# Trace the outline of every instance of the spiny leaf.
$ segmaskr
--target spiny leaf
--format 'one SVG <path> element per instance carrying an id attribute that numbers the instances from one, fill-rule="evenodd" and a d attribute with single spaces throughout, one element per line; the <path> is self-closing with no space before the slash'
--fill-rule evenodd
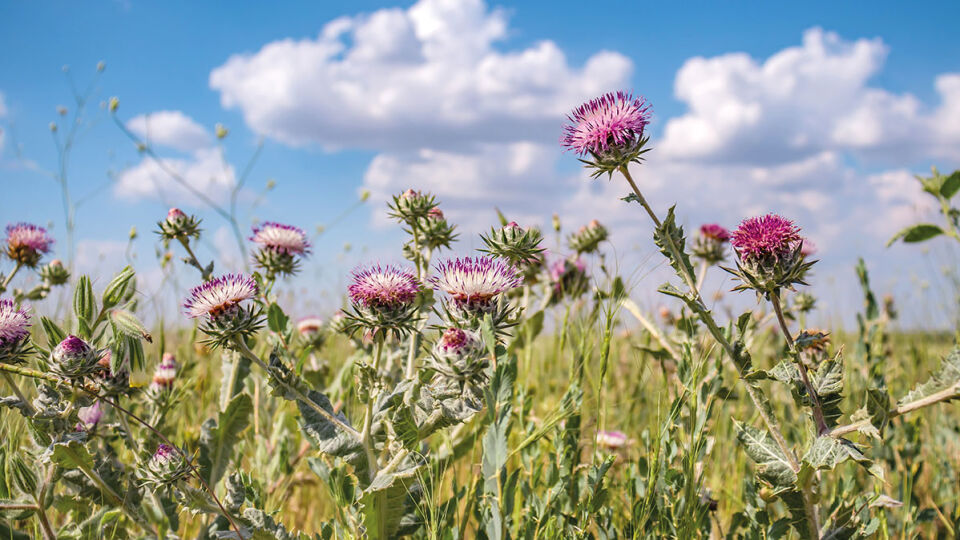
<path id="1" fill-rule="evenodd" d="M 51 448 L 50 455 L 53 462 L 66 469 L 73 469 L 78 468 L 87 470 L 93 468 L 94 464 L 93 456 L 90 453 L 83 445 L 76 441 L 54 443 Z"/>
<path id="2" fill-rule="evenodd" d="M 955 399 L 960 397 L 960 346 L 953 349 L 941 363 L 940 368 L 925 382 L 919 385 L 898 401 L 898 405 L 902 406 L 931 396 L 943 392 L 948 392 L 952 389 L 954 395 L 948 399 Z"/>
<path id="3" fill-rule="evenodd" d="M 773 439 L 766 431 L 734 421 L 738 439 L 744 447 L 748 455 L 757 465 L 757 475 L 777 487 L 786 487 L 794 485 L 797 480 L 797 474 L 792 468 L 787 457 Z"/>
<path id="4" fill-rule="evenodd" d="M 215 485 L 223 476 L 233 456 L 233 447 L 239 439 L 240 434 L 247 428 L 253 409 L 252 400 L 248 394 L 242 393 L 236 395 L 229 403 L 226 409 L 220 412 L 216 421 L 210 420 L 202 425 L 201 436 L 201 452 L 200 459 L 207 482 Z"/>
<path id="5" fill-rule="evenodd" d="M 683 280 L 695 275 L 695 270 L 685 250 L 685 240 L 683 228 L 676 224 L 675 205 L 669 209 L 660 227 L 656 228 L 654 232 L 654 239 L 662 254 L 667 258 L 679 277 Z"/>
<path id="6" fill-rule="evenodd" d="M 848 459 L 852 459 L 860 464 L 872 474 L 882 479 L 882 469 L 873 466 L 872 461 L 868 458 L 849 440 L 824 435 L 817 438 L 803 457 L 803 462 L 818 470 L 832 470 Z"/>

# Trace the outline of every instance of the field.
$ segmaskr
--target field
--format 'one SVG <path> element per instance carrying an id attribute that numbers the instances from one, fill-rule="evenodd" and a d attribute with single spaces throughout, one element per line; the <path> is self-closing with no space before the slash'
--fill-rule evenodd
<path id="1" fill-rule="evenodd" d="M 204 229 L 196 217 L 173 208 L 155 231 L 170 264 L 185 265 L 196 279 L 178 320 L 160 325 L 139 291 L 134 267 L 113 276 L 83 276 L 46 257 L 50 238 L 43 228 L 20 223 L 8 227 L 0 304 L 0 406 L 0 538 L 431 538 L 956 538 L 960 532 L 960 419 L 951 400 L 960 397 L 960 357 L 951 332 L 895 332 L 896 307 L 869 283 L 869 262 L 856 267 L 864 298 L 856 328 L 806 329 L 818 295 L 804 280 L 817 262 L 794 223 L 773 214 L 746 219 L 734 232 L 709 224 L 692 233 L 679 227 L 673 210 L 651 208 L 631 175 L 647 153 L 643 101 L 619 92 L 588 103 L 571 115 L 563 143 L 597 176 L 623 182 L 638 221 L 654 223 L 654 244 L 677 275 L 660 289 L 666 308 L 659 312 L 630 300 L 633 293 L 603 255 L 609 231 L 597 221 L 561 236 L 566 257 L 544 257 L 548 233 L 503 219 L 482 236 L 483 250 L 469 258 L 446 258 L 459 232 L 442 214 L 442 202 L 412 186 L 383 209 L 410 237 L 397 251 L 408 261 L 405 267 L 375 264 L 353 271 L 339 312 L 317 319 L 293 320 L 281 288 L 311 251 L 303 230 L 273 221 L 257 224 L 250 239 L 253 273 L 220 274 L 193 253 Z M 951 201 L 960 189 L 960 174 L 934 174 L 920 186 L 942 204 L 944 225 L 912 225 L 893 240 L 914 243 L 938 236 L 960 238 Z M 737 290 L 707 304 L 699 292 L 706 272 L 729 274 Z M 744 295 L 758 302 L 741 313 L 732 300 Z"/>

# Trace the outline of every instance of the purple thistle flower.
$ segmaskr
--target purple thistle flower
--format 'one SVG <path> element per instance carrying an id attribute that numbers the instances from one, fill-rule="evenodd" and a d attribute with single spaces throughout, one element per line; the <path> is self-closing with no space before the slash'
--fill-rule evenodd
<path id="1" fill-rule="evenodd" d="M 471 347 L 475 339 L 463 329 L 457 328 L 449 328 L 445 330 L 437 344 L 437 349 L 439 352 L 456 355 L 461 355 L 466 349 Z"/>
<path id="2" fill-rule="evenodd" d="M 5 299 L 0 301 L 0 347 L 5 347 L 9 345 L 18 344 L 29 335 L 30 321 L 30 317 L 26 311 L 17 308 L 13 301 Z"/>
<path id="3" fill-rule="evenodd" d="M 89 344 L 82 339 L 74 335 L 69 335 L 56 346 L 55 351 L 68 355 L 87 355 L 92 349 Z"/>
<path id="4" fill-rule="evenodd" d="M 790 220 L 775 214 L 768 214 L 764 216 L 755 217 L 744 220 L 732 234 L 731 242 L 737 253 L 743 259 L 780 258 L 790 253 L 802 239 L 799 233 L 800 229 Z"/>
<path id="5" fill-rule="evenodd" d="M 389 265 L 385 266 L 376 265 L 361 269 L 354 270 L 352 274 L 353 282 L 348 288 L 348 294 L 351 300 L 355 305 L 377 309 L 390 309 L 408 306 L 413 302 L 417 294 L 421 289 L 421 285 L 413 273 L 408 270 Z"/>
<path id="6" fill-rule="evenodd" d="M 96 401 L 93 405 L 78 409 L 77 415 L 80 422 L 76 427 L 78 431 L 83 430 L 87 431 L 93 429 L 99 422 L 103 416 L 103 412 L 100 401 Z"/>
<path id="7" fill-rule="evenodd" d="M 700 227 L 700 235 L 705 238 L 721 243 L 727 243 L 730 239 L 730 232 L 725 228 L 718 224 L 713 223 L 711 224 L 705 224 Z"/>
<path id="8" fill-rule="evenodd" d="M 44 228 L 28 223 L 9 224 L 6 229 L 7 235 L 7 253 L 10 258 L 27 266 L 34 267 L 42 255 L 49 252 L 54 241 Z"/>
<path id="9" fill-rule="evenodd" d="M 620 431 L 609 431 L 601 430 L 597 432 L 596 439 L 597 445 L 608 450 L 616 450 L 626 446 L 629 440 L 626 434 Z"/>
<path id="10" fill-rule="evenodd" d="M 174 207 L 168 211 L 166 221 L 171 224 L 176 224 L 187 218 L 187 215 L 182 211 L 178 208 Z"/>
<path id="11" fill-rule="evenodd" d="M 800 254 L 804 257 L 809 257 L 813 255 L 817 252 L 817 247 L 815 243 L 808 238 L 802 238 L 803 245 L 802 243 Z"/>
<path id="12" fill-rule="evenodd" d="M 243 301 L 255 298 L 258 293 L 257 283 L 251 278 L 238 274 L 227 274 L 218 278 L 209 281 L 192 289 L 190 296 L 183 305 L 188 318 L 198 318 L 202 316 L 214 318 L 236 307 Z"/>
<path id="13" fill-rule="evenodd" d="M 249 239 L 266 249 L 281 253 L 295 255 L 308 255 L 311 245 L 304 231 L 298 227 L 274 222 L 266 222 L 258 227 L 253 227 L 253 236 Z"/>
<path id="14" fill-rule="evenodd" d="M 590 154 L 599 154 L 606 151 L 612 146 L 630 145 L 643 136 L 644 130 L 650 120 L 650 108 L 643 97 L 635 97 L 627 91 L 606 94 L 583 104 L 568 115 L 569 123 L 563 127 L 564 133 L 560 140 L 562 145 L 580 155 Z"/>
<path id="15" fill-rule="evenodd" d="M 174 356 L 170 353 L 164 353 L 159 364 L 154 372 L 152 380 L 149 386 L 149 390 L 155 393 L 159 393 L 172 388 L 174 382 L 176 378 L 178 366 Z"/>
<path id="16" fill-rule="evenodd" d="M 179 454 L 172 446 L 165 444 L 159 444 L 155 452 L 152 457 L 153 460 L 160 462 L 168 462 L 176 458 L 179 458 Z"/>
<path id="17" fill-rule="evenodd" d="M 442 290 L 451 296 L 455 302 L 462 304 L 486 304 L 497 295 L 521 285 L 523 281 L 521 274 L 515 267 L 503 259 L 481 256 L 475 258 L 467 257 L 449 260 L 438 264 L 436 268 L 437 274 L 429 279 L 435 289 Z"/>

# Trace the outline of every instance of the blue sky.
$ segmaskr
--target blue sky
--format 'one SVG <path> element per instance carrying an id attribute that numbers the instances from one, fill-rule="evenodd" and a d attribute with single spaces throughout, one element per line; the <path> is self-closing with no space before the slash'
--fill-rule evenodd
<path id="1" fill-rule="evenodd" d="M 960 15 L 958 3 L 658 3 L 613 2 L 604 10 L 567 2 L 423 2 L 277 3 L 5 2 L 0 7 L 0 126 L 4 132 L 0 156 L 0 216 L 51 224 L 59 237 L 63 228 L 59 191 L 39 169 L 55 169 L 57 156 L 48 125 L 57 121 L 59 135 L 67 129 L 55 107 L 75 109 L 64 65 L 79 88 L 91 81 L 98 61 L 108 66 L 97 81 L 84 130 L 71 154 L 69 181 L 74 195 L 96 194 L 78 209 L 79 264 L 100 269 L 122 265 L 129 226 L 142 232 L 133 250 L 145 274 L 155 267 L 153 226 L 171 200 L 204 217 L 211 237 L 204 254 L 231 257 L 229 236 L 218 218 L 167 185 L 158 197 L 153 182 L 170 183 L 147 163 L 97 103 L 119 96 L 118 117 L 132 127 L 149 128 L 156 152 L 203 183 L 216 174 L 221 181 L 204 187 L 214 195 L 233 180 L 220 166 L 212 134 L 216 122 L 229 127 L 225 155 L 236 176 L 260 139 L 264 146 L 240 200 L 245 209 L 270 178 L 278 182 L 263 204 L 241 216 L 245 227 L 256 219 L 284 220 L 309 229 L 328 223 L 354 202 L 361 188 L 373 191 L 371 202 L 317 238 L 314 262 L 292 286 L 335 292 L 344 270 L 369 257 L 395 258 L 398 233 L 380 218 L 385 196 L 409 186 L 434 190 L 464 230 L 463 250 L 477 245 L 471 234 L 492 221 L 494 203 L 528 223 L 546 223 L 554 210 L 561 213 L 569 230 L 596 216 L 614 228 L 613 246 L 631 275 L 659 274 L 648 245 L 649 227 L 615 199 L 626 190 L 619 183 L 587 182 L 575 161 L 554 145 L 565 110 L 598 92 L 624 87 L 646 96 L 655 109 L 654 153 L 638 174 L 660 208 L 677 201 L 688 226 L 714 219 L 730 226 L 751 213 L 773 210 L 795 217 L 820 247 L 823 263 L 818 278 L 831 315 L 849 316 L 851 264 L 860 253 L 875 267 L 882 285 L 907 299 L 920 281 L 934 284 L 927 291 L 942 304 L 941 266 L 955 262 L 953 251 L 939 241 L 917 266 L 918 247 L 882 248 L 890 231 L 929 212 L 909 177 L 934 165 L 949 171 L 960 163 L 960 86 L 949 74 L 960 73 L 960 39 L 949 23 Z M 654 304 L 655 278 L 638 283 L 638 297 Z M 921 323 L 933 307 L 906 313 Z"/>

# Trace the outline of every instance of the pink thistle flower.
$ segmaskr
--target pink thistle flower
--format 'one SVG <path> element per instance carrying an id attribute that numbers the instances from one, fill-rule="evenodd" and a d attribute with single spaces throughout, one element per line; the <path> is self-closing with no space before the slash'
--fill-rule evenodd
<path id="1" fill-rule="evenodd" d="M 253 236 L 249 239 L 265 249 L 269 249 L 279 253 L 301 255 L 308 254 L 311 246 L 306 234 L 303 230 L 294 226 L 271 222 L 266 222 L 253 229 Z"/>
<path id="2" fill-rule="evenodd" d="M 455 302 L 462 304 L 486 304 L 499 294 L 520 286 L 523 280 L 520 271 L 503 259 L 481 256 L 475 258 L 467 257 L 445 261 L 436 266 L 437 274 L 429 279 L 435 289 L 442 290 L 451 296 Z"/>
<path id="3" fill-rule="evenodd" d="M 597 445 L 608 450 L 616 450 L 625 446 L 630 442 L 626 434 L 620 431 L 607 431 L 601 430 L 597 432 L 596 439 Z"/>
<path id="4" fill-rule="evenodd" d="M 378 309 L 392 309 L 411 305 L 420 289 L 421 285 L 413 273 L 409 270 L 388 265 L 383 267 L 377 265 L 366 268 L 356 270 L 352 273 L 353 282 L 348 288 L 348 294 L 351 300 L 355 305 Z"/>
<path id="5" fill-rule="evenodd" d="M 445 220 L 445 215 L 441 209 L 435 207 L 429 210 L 427 216 L 427 217 L 436 221 L 441 221 Z"/>
<path id="6" fill-rule="evenodd" d="M 700 235 L 705 238 L 721 243 L 727 243 L 730 239 L 730 232 L 725 228 L 718 224 L 712 223 L 714 224 L 705 224 L 700 227 Z"/>
<path id="7" fill-rule="evenodd" d="M 174 207 L 169 210 L 166 219 L 168 223 L 175 224 L 187 218 L 186 214 L 178 208 Z"/>
<path id="8" fill-rule="evenodd" d="M 300 320 L 297 325 L 297 331 L 302 335 L 311 335 L 320 332 L 323 326 L 323 321 L 317 317 L 307 317 Z"/>
<path id="9" fill-rule="evenodd" d="M 49 252 L 54 241 L 44 228 L 28 223 L 9 224 L 6 229 L 7 235 L 7 254 L 11 259 L 29 267 L 35 266 L 43 254 Z"/>
<path id="10" fill-rule="evenodd" d="M 255 298 L 258 293 L 258 287 L 253 279 L 239 274 L 228 274 L 209 281 L 192 289 L 190 296 L 183 305 L 188 318 L 198 318 L 204 316 L 214 318 L 239 306 L 241 302 Z"/>
<path id="11" fill-rule="evenodd" d="M 173 354 L 169 353 L 164 353 L 159 364 L 154 372 L 152 380 L 149 386 L 150 391 L 156 394 L 172 388 L 176 378 L 178 367 L 176 360 Z"/>
<path id="12" fill-rule="evenodd" d="M 569 123 L 563 127 L 564 133 L 560 140 L 562 145 L 580 155 L 604 153 L 612 146 L 630 145 L 643 136 L 644 131 L 650 120 L 650 108 L 643 97 L 635 97 L 627 92 L 619 91 L 615 93 L 608 93 L 583 104 L 568 115 Z"/>
<path id="13" fill-rule="evenodd" d="M 21 343 L 30 333 L 29 329 L 31 325 L 29 316 L 26 311 L 17 308 L 13 301 L 5 299 L 0 301 L 0 348 L 4 348 Z"/>
<path id="14" fill-rule="evenodd" d="M 775 214 L 768 214 L 764 216 L 755 217 L 744 220 L 732 234 L 731 242 L 740 257 L 747 259 L 780 258 L 789 254 L 801 240 L 800 229 L 790 220 Z"/>
<path id="15" fill-rule="evenodd" d="M 459 328 L 449 328 L 445 330 L 437 344 L 437 348 L 438 352 L 455 355 L 460 355 L 468 348 L 473 346 L 474 341 L 473 337 L 464 330 Z"/>
<path id="16" fill-rule="evenodd" d="M 817 252 L 817 247 L 815 243 L 808 238 L 802 238 L 803 245 L 802 243 L 800 254 L 804 257 L 809 257 L 813 255 Z"/>

